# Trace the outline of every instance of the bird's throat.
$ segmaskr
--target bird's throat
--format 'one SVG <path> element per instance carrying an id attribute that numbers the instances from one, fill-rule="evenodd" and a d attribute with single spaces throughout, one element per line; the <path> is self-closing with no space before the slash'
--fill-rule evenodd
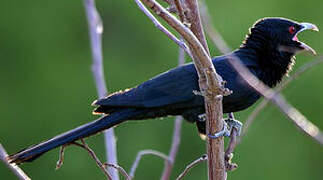
<path id="1" fill-rule="evenodd" d="M 253 61 L 258 64 L 260 69 L 259 73 L 258 78 L 264 82 L 267 86 L 272 87 L 276 86 L 283 78 L 292 68 L 294 64 L 295 60 L 294 54 L 285 52 L 281 52 L 277 49 L 275 44 L 270 43 L 262 37 L 258 36 L 253 36 L 249 35 L 246 39 L 243 44 L 238 51 L 239 52 Z"/>

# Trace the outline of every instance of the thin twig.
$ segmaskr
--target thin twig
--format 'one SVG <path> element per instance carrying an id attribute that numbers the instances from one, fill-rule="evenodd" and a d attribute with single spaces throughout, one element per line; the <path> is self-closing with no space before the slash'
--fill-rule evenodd
<path id="1" fill-rule="evenodd" d="M 102 37 L 103 27 L 101 19 L 97 10 L 95 6 L 95 0 L 84 0 L 84 4 L 86 12 L 89 29 L 89 33 L 91 42 L 92 56 L 93 60 L 92 69 L 99 98 L 102 98 L 107 95 L 106 80 L 105 82 L 103 67 L 102 43 Z M 106 152 L 107 158 L 107 162 L 111 164 L 118 164 L 117 159 L 116 142 L 113 128 L 110 128 L 104 133 L 105 137 Z M 119 180 L 119 176 L 117 170 L 111 170 L 111 174 L 114 180 Z"/>
<path id="2" fill-rule="evenodd" d="M 288 84 L 297 78 L 302 74 L 307 71 L 319 64 L 323 62 L 323 57 L 319 57 L 317 60 L 309 61 L 311 62 L 307 63 L 296 70 L 296 72 L 294 73 L 288 78 L 284 81 L 275 89 L 275 93 L 277 94 L 283 90 Z M 248 117 L 243 127 L 242 133 L 240 137 L 238 138 L 237 143 L 238 144 L 240 144 L 242 139 L 246 134 L 247 133 L 249 128 L 262 109 L 264 109 L 269 102 L 269 100 L 267 99 L 263 99 L 261 102 Z"/>
<path id="3" fill-rule="evenodd" d="M 176 119 L 174 125 L 174 129 L 172 143 L 169 155 L 169 162 L 171 163 L 165 163 L 165 166 L 162 175 L 161 179 L 164 180 L 168 180 L 171 174 L 171 173 L 179 147 L 179 146 L 181 139 L 181 128 L 183 119 L 182 116 L 176 116 Z M 185 55 L 183 49 L 179 48 L 179 52 L 178 63 L 179 66 L 184 64 L 185 60 Z"/>
<path id="4" fill-rule="evenodd" d="M 131 178 L 127 173 L 121 166 L 113 164 L 105 163 L 102 165 L 105 167 L 110 167 L 114 168 L 120 172 L 126 179 L 127 180 L 131 180 Z"/>
<path id="5" fill-rule="evenodd" d="M 271 101 L 274 104 L 279 107 L 280 111 L 283 113 L 304 133 L 320 144 L 323 145 L 323 134 L 316 125 L 315 126 L 312 122 L 308 121 L 306 117 L 302 114 L 295 108 L 288 103 L 281 94 L 278 94 L 273 90 L 269 88 L 261 81 L 259 79 L 249 72 L 247 68 L 243 66 L 238 58 L 234 56 L 232 56 L 230 62 L 232 65 L 237 71 L 242 78 L 246 80 L 248 84 L 261 94 L 267 99 Z"/>
<path id="6" fill-rule="evenodd" d="M 184 176 L 186 176 L 189 171 L 195 166 L 201 162 L 208 160 L 207 159 L 207 155 L 203 155 L 203 156 L 189 164 L 185 169 L 176 179 L 176 180 L 180 180 L 184 178 Z"/>
<path id="7" fill-rule="evenodd" d="M 85 143 L 83 139 L 81 139 L 82 144 L 75 142 L 70 143 L 70 144 L 75 145 L 84 149 L 88 152 L 90 156 L 94 159 L 96 163 L 99 167 L 109 180 L 112 180 L 112 178 L 108 171 L 107 170 L 98 158 L 93 150 L 89 148 L 87 144 Z"/>
<path id="8" fill-rule="evenodd" d="M 161 158 L 165 160 L 165 163 L 169 163 L 170 160 L 169 160 L 168 156 L 160 152 L 153 150 L 143 150 L 139 152 L 138 153 L 134 162 L 130 170 L 129 176 L 132 178 L 134 178 L 135 172 L 142 157 L 142 156 L 147 155 L 153 155 Z"/>
<path id="9" fill-rule="evenodd" d="M 7 158 L 8 156 L 8 155 L 6 151 L 2 145 L 1 143 L 0 146 L 0 157 L 1 161 L 3 161 L 6 166 L 13 172 L 18 179 L 23 180 L 31 180 L 23 171 L 23 170 L 19 168 L 16 164 L 12 163 L 9 163 Z"/>
<path id="10" fill-rule="evenodd" d="M 191 53 L 189 49 L 185 43 L 185 42 L 180 40 L 162 25 L 150 12 L 142 3 L 140 0 L 134 0 L 138 6 L 140 10 L 144 12 L 147 17 L 153 22 L 156 27 L 157 28 L 161 31 L 165 33 L 167 37 L 168 37 L 173 41 L 180 47 L 183 48 L 186 53 L 191 57 L 192 57 Z"/>

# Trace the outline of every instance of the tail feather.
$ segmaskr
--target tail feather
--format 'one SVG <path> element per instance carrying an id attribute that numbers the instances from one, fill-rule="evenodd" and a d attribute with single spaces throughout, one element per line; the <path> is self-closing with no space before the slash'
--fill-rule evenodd
<path id="1" fill-rule="evenodd" d="M 9 162 L 12 163 L 20 164 L 24 162 L 28 162 L 32 161 L 48 151 L 55 148 L 65 144 L 73 142 L 86 137 L 90 136 L 106 129 L 110 128 L 127 120 L 134 116 L 135 116 L 142 112 L 134 109 L 123 109 L 123 110 L 110 114 L 92 122 L 86 124 L 74 129 L 52 138 L 46 141 L 30 147 L 19 152 L 15 154 L 9 156 Z"/>

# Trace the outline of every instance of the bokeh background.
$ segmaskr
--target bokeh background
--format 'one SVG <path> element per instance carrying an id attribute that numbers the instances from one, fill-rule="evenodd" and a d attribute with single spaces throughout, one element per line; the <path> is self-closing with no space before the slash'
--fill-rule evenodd
<path id="1" fill-rule="evenodd" d="M 90 68 L 92 62 L 89 44 L 87 24 L 82 1 L 78 0 L 70 1 L 63 0 L 51 1 L 34 0 L 30 1 L 13 0 L 7 1 L 1 0 L 0 6 L 0 141 L 11 154 L 27 146 L 34 144 L 97 118 L 91 114 L 91 102 L 96 99 L 97 95 Z M 178 47 L 154 26 L 132 1 L 97 0 L 97 5 L 104 23 L 103 47 L 104 53 L 104 66 L 109 92 L 134 86 L 177 65 Z M 270 105 L 258 116 L 241 145 L 237 147 L 234 159 L 240 166 L 236 171 L 229 173 L 228 179 L 287 179 L 302 180 L 307 179 L 316 180 L 323 179 L 323 148 L 300 132 L 276 107 Z M 249 28 L 259 17 L 278 16 L 314 23 L 323 29 L 323 1 L 319 0 L 265 0 L 233 1 L 207 0 L 208 6 L 215 25 L 232 48 L 238 48 Z M 129 171 L 137 152 L 149 148 L 168 153 L 173 129 L 173 118 L 169 117 L 164 119 L 125 123 L 116 128 L 119 164 Z M 64 165 L 56 172 L 55 165 L 58 158 L 58 149 L 50 152 L 32 163 L 27 163 L 21 166 L 33 179 L 105 179 L 103 175 L 85 151 L 75 147 L 71 147 L 66 149 Z M 289 85 L 283 92 L 287 99 L 314 123 L 323 129 L 323 86 L 322 82 L 323 64 L 315 67 Z M 193 160 L 205 153 L 205 142 L 200 139 L 195 126 L 184 122 L 181 144 L 172 175 L 172 180 Z M 135 179 L 159 179 L 164 164 L 162 160 L 152 156 L 146 156 L 140 163 Z M 298 36 L 313 47 L 320 55 L 323 51 L 323 33 L 306 32 Z M 98 135 L 86 140 L 101 159 L 105 159 L 103 136 Z M 185 179 L 206 179 L 207 175 L 205 163 L 196 166 Z M 17 178 L 0 162 L 0 179 L 8 180 Z M 302 54 L 297 56 L 296 68 L 314 59 L 313 57 Z M 235 115 L 243 122 L 255 106 Z M 212 55 L 220 55 L 219 51 L 210 43 Z"/>

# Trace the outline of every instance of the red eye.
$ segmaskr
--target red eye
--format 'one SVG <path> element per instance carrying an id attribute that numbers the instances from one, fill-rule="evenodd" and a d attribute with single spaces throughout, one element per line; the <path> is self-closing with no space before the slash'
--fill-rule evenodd
<path id="1" fill-rule="evenodd" d="M 295 27 L 294 26 L 290 26 L 289 28 L 289 32 L 290 34 L 294 34 L 296 31 Z"/>

